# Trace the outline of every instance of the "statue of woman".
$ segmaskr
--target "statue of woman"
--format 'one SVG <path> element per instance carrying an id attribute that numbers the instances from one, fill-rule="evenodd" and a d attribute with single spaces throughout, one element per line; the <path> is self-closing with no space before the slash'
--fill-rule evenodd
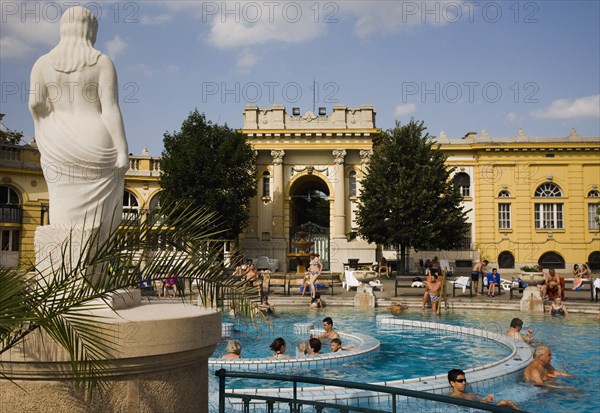
<path id="1" fill-rule="evenodd" d="M 36 142 L 41 154 L 41 163 L 48 188 L 50 203 L 50 224 L 72 227 L 85 224 L 86 229 L 109 223 L 111 229 L 116 228 L 121 219 L 124 177 L 129 165 L 128 150 L 122 117 L 118 104 L 118 88 L 116 72 L 111 60 L 94 48 L 98 26 L 97 18 L 87 9 L 77 6 L 66 10 L 60 21 L 60 40 L 57 46 L 37 60 L 32 69 L 30 88 L 35 92 L 30 95 L 29 107 L 34 121 Z"/>

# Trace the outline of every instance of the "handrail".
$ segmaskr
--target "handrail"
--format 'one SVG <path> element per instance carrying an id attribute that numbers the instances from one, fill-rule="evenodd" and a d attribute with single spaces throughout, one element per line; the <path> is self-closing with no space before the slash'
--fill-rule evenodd
<path id="1" fill-rule="evenodd" d="M 305 405 L 314 406 L 319 412 L 324 408 L 336 408 L 343 412 L 358 412 L 377 413 L 385 411 L 354 405 L 333 403 L 297 398 L 297 389 L 298 383 L 314 384 L 370 391 L 389 394 L 391 398 L 391 412 L 396 413 L 396 397 L 401 396 L 432 401 L 477 409 L 497 413 L 504 413 L 515 412 L 511 408 L 488 403 L 402 388 L 340 380 L 326 379 L 278 374 L 239 372 L 235 372 L 221 369 L 214 373 L 219 379 L 219 413 L 225 413 L 225 398 L 241 398 L 247 407 L 252 399 L 265 401 L 267 405 L 267 412 L 272 412 L 274 402 L 290 403 L 290 412 L 298 412 L 300 406 Z M 226 377 L 284 381 L 292 383 L 293 398 L 291 398 L 242 393 L 225 393 L 225 381 Z"/>

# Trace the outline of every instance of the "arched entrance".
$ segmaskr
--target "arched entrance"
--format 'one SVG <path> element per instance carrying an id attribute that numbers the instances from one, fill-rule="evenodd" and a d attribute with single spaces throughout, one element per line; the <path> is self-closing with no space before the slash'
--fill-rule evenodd
<path id="1" fill-rule="evenodd" d="M 289 248 L 289 252 L 295 252 L 291 242 L 297 240 L 297 233 L 301 226 L 308 234 L 308 240 L 315 243 L 311 249 L 319 254 L 325 271 L 330 269 L 330 238 L 329 234 L 330 230 L 329 189 L 327 185 L 320 177 L 312 175 L 307 175 L 300 178 L 291 185 L 290 192 L 290 218 L 289 237 L 290 241 Z M 296 262 L 290 262 L 290 270 L 295 271 Z"/>

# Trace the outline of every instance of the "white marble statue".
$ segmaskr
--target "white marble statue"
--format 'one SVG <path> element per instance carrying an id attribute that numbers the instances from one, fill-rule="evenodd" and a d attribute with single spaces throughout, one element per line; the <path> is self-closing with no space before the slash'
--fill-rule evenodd
<path id="1" fill-rule="evenodd" d="M 128 150 L 122 117 L 118 104 L 118 89 L 116 72 L 111 60 L 93 47 L 98 29 L 98 20 L 88 9 L 77 6 L 66 10 L 60 21 L 60 40 L 57 46 L 37 60 L 31 72 L 31 91 L 29 105 L 35 128 L 35 138 L 41 154 L 41 163 L 48 188 L 50 203 L 50 226 L 69 228 L 96 227 L 101 223 L 109 229 L 117 228 L 121 218 L 125 171 L 129 168 Z"/>

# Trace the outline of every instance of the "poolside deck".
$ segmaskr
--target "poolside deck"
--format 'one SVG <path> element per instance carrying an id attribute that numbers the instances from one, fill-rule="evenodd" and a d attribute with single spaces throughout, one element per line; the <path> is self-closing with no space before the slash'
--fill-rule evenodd
<path id="1" fill-rule="evenodd" d="M 480 309 L 493 308 L 520 311 L 520 297 L 515 297 L 511 300 L 508 291 L 503 291 L 501 295 L 497 295 L 493 298 L 481 295 L 470 297 L 468 292 L 456 291 L 456 297 L 453 298 L 451 288 L 448 289 L 448 308 L 467 308 Z M 421 300 L 425 288 L 417 288 L 403 287 L 398 289 L 398 297 L 394 297 L 394 279 L 380 278 L 384 291 L 375 291 L 378 306 L 385 307 L 390 305 L 394 302 L 399 303 L 411 309 L 418 309 L 421 305 Z M 600 310 L 600 303 L 590 301 L 590 291 L 575 291 L 567 290 L 564 302 L 571 313 L 580 313 L 597 314 Z M 346 290 L 342 288 L 336 288 L 333 296 L 329 295 L 328 291 L 321 296 L 327 305 L 340 306 L 353 306 L 356 289 Z M 269 296 L 269 302 L 273 305 L 304 305 L 308 306 L 310 302 L 308 294 L 302 298 L 300 293 L 293 293 L 288 296 L 281 294 L 278 289 Z"/>

